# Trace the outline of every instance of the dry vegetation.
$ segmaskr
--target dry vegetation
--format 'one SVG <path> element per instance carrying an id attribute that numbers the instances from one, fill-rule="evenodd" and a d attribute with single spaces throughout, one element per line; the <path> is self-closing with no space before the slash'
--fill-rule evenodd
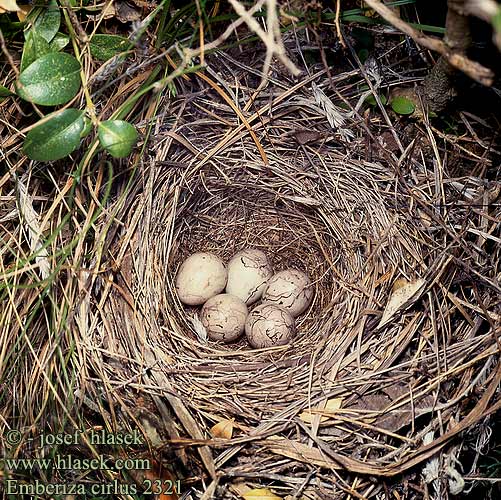
<path id="1" fill-rule="evenodd" d="M 90 138 L 75 158 L 46 165 L 30 161 L 18 151 L 24 124 L 20 105 L 12 99 L 0 102 L 3 140 L 0 185 L 0 433 L 19 428 L 25 439 L 9 454 L 34 457 L 43 452 L 28 440 L 44 432 L 58 432 L 102 426 L 110 432 L 142 430 L 149 446 L 105 452 L 114 456 L 147 457 L 156 465 L 151 477 L 182 479 L 183 499 L 237 499 L 253 488 L 266 488 L 283 499 L 370 498 L 447 498 L 476 484 L 478 457 L 489 450 L 489 437 L 500 409 L 501 366 L 499 357 L 501 225 L 498 134 L 494 122 L 469 112 L 457 114 L 461 135 L 424 116 L 402 118 L 381 105 L 369 109 L 363 98 L 422 83 L 423 67 L 411 67 L 404 42 L 376 51 L 378 65 L 357 60 L 330 65 L 320 41 L 336 34 L 336 26 L 294 25 L 295 20 L 281 37 L 274 2 L 259 2 L 254 9 L 268 7 L 266 19 L 247 18 L 238 2 L 230 2 L 241 17 L 213 43 L 183 52 L 173 45 L 161 53 L 138 51 L 130 67 L 118 66 L 107 88 L 89 84 L 99 115 L 108 116 L 132 99 L 128 114 L 141 131 L 141 141 L 131 159 L 111 161 Z M 211 250 L 225 259 L 247 245 L 266 250 L 277 267 L 289 265 L 306 270 L 315 282 L 315 301 L 299 325 L 299 336 L 291 346 L 252 351 L 243 341 L 229 346 L 207 341 L 194 310 L 182 306 L 174 294 L 173 279 L 181 260 L 194 250 Z M 74 482 L 82 478 L 74 471 L 35 472 L 43 481 Z M 158 94 L 144 93 L 161 55 L 169 71 L 157 81 Z M 103 452 L 84 444 L 58 451 L 90 457 Z M 112 481 L 115 471 L 93 471 L 88 481 Z M 239 43 L 222 51 L 206 51 L 236 37 Z M 123 482 L 142 482 L 143 474 L 117 475 Z M 195 55 L 206 69 L 189 67 Z M 256 32 L 263 43 L 246 40 Z M 88 65 L 88 81 L 97 68 Z M 15 470 L 1 474 L 22 477 Z"/>

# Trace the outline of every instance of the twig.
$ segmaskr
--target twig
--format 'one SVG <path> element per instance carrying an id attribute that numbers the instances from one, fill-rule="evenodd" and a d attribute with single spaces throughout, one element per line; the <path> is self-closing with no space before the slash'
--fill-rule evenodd
<path id="1" fill-rule="evenodd" d="M 344 40 L 344 38 L 341 31 L 340 22 L 340 0 L 336 0 L 336 4 L 335 21 L 336 31 L 340 42 L 343 48 L 346 49 L 346 44 Z"/>
<path id="2" fill-rule="evenodd" d="M 263 78 L 258 88 L 261 89 L 265 86 L 268 80 L 268 74 L 271 64 L 274 55 L 293 75 L 297 76 L 301 72 L 288 57 L 283 44 L 277 15 L 276 0 L 266 0 L 267 8 L 267 25 L 268 31 L 266 32 L 261 28 L 256 20 L 252 17 L 251 12 L 246 10 L 244 6 L 237 0 L 229 0 L 236 13 L 243 19 L 252 31 L 258 35 L 266 46 L 267 51 L 263 68 Z"/>
<path id="3" fill-rule="evenodd" d="M 71 25 L 73 26 L 75 33 L 82 44 L 86 44 L 90 41 L 86 33 L 76 15 L 71 5 L 68 0 L 60 0 L 69 17 L 71 21 Z"/>
<path id="4" fill-rule="evenodd" d="M 404 21 L 389 8 L 383 4 L 378 0 L 365 0 L 366 4 L 374 10 L 389 23 L 413 39 L 418 44 L 428 49 L 439 53 L 447 60 L 450 65 L 464 73 L 474 80 L 484 85 L 489 86 L 493 83 L 493 71 L 470 59 L 463 54 L 452 50 L 441 40 L 437 38 L 428 36 L 412 27 Z"/>
<path id="5" fill-rule="evenodd" d="M 4 39 L 2 30 L 0 28 L 0 47 L 2 51 L 6 57 L 17 78 L 19 76 L 19 72 L 17 67 L 12 57 L 12 56 L 8 50 Z"/>

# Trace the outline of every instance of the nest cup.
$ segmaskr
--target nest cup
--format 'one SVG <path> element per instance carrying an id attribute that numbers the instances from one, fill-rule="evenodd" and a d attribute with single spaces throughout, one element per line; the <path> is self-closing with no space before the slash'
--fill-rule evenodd
<path id="1" fill-rule="evenodd" d="M 307 398 L 309 369 L 303 362 L 314 359 L 320 370 L 329 369 L 334 361 L 333 353 L 343 354 L 343 340 L 359 324 L 361 311 L 369 304 L 363 288 L 378 279 L 382 266 L 373 263 L 391 259 L 399 250 L 398 240 L 393 238 L 387 207 L 377 188 L 378 179 L 386 175 L 381 165 L 348 163 L 331 152 L 322 162 L 299 169 L 292 158 L 271 158 L 269 166 L 259 162 L 232 162 L 189 169 L 184 176 L 175 176 L 153 204 L 164 209 L 155 215 L 160 224 L 149 242 L 156 269 L 168 269 L 155 289 L 162 332 L 153 340 L 184 369 L 182 373 L 171 372 L 176 387 L 206 409 L 224 411 L 224 417 L 256 416 L 256 412 L 272 416 L 295 401 L 299 393 Z M 239 341 L 228 344 L 207 340 L 198 318 L 199 308 L 181 305 L 175 290 L 175 278 L 180 265 L 192 253 L 202 251 L 214 252 L 226 262 L 238 251 L 247 247 L 260 249 L 268 255 L 276 271 L 293 267 L 303 271 L 311 277 L 315 297 L 308 310 L 297 319 L 297 335 L 292 344 L 253 351 L 243 336 Z M 257 393 L 241 397 L 238 407 L 228 403 L 229 395 L 238 382 Z M 255 394 L 266 394 L 267 403 L 263 406 Z M 193 382 L 198 388 L 195 395 L 190 387 Z M 384 234 L 385 245 L 377 245 Z M 218 390 L 214 394 L 214 384 L 218 384 Z"/>
<path id="2" fill-rule="evenodd" d="M 216 175 L 198 183 L 193 194 L 187 193 L 175 225 L 175 243 L 169 254 L 163 256 L 168 262 L 165 288 L 169 293 L 164 298 L 168 310 L 173 315 L 187 339 L 204 341 L 205 335 L 194 327 L 192 319 L 197 310 L 180 304 L 175 294 L 174 283 L 178 268 L 185 258 L 194 252 L 205 251 L 217 254 L 227 263 L 236 252 L 245 248 L 254 248 L 264 251 L 272 263 L 274 271 L 292 268 L 302 270 L 310 277 L 314 291 L 314 300 L 308 311 L 297 320 L 299 334 L 291 346 L 271 350 L 275 352 L 303 349 L 316 339 L 322 332 L 321 323 L 322 317 L 334 301 L 339 288 L 329 263 L 336 259 L 334 253 L 338 245 L 331 229 L 319 217 L 315 207 L 278 196 L 267 188 L 267 176 L 263 175 L 262 179 L 245 169 L 236 168 L 228 173 L 231 177 L 229 185 Z M 249 349 L 244 336 L 236 343 L 215 345 L 211 342 L 213 348 L 227 351 L 227 356 L 236 349 Z M 250 305 L 250 310 L 261 302 Z"/>

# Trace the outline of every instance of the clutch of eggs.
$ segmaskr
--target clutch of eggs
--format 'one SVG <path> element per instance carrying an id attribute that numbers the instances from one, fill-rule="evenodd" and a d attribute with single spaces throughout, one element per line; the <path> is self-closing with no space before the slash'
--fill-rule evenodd
<path id="1" fill-rule="evenodd" d="M 257 249 L 247 248 L 235 254 L 229 262 L 227 267 L 217 255 L 207 252 L 198 252 L 191 255 L 180 266 L 176 279 L 175 285 L 180 301 L 188 305 L 203 305 L 201 312 L 201 321 L 211 339 L 227 343 L 238 339 L 244 331 L 251 346 L 255 348 L 263 348 L 288 344 L 296 335 L 295 318 L 304 312 L 310 305 L 313 297 L 311 282 L 306 274 L 296 269 L 288 269 L 273 274 L 273 268 L 265 253 Z M 248 306 L 262 298 L 262 304 L 256 307 L 249 313 Z"/>

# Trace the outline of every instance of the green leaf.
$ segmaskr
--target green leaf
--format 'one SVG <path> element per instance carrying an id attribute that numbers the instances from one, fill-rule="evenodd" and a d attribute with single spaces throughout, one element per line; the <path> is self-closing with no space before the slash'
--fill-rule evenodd
<path id="1" fill-rule="evenodd" d="M 0 86 L 0 98 L 3 98 L 8 97 L 12 95 L 14 95 L 15 94 L 5 87 L 1 85 Z"/>
<path id="2" fill-rule="evenodd" d="M 98 127 L 98 134 L 101 145 L 114 157 L 119 158 L 128 156 L 137 140 L 138 136 L 136 129 L 128 122 L 120 120 L 112 120 L 101 122 Z"/>
<path id="3" fill-rule="evenodd" d="M 83 138 L 85 137 L 91 132 L 92 128 L 92 122 L 89 118 L 85 117 L 84 118 L 84 127 L 80 134 L 80 137 Z"/>
<path id="4" fill-rule="evenodd" d="M 367 96 L 365 100 L 366 103 L 372 106 L 376 106 L 377 104 L 377 102 L 373 94 L 371 94 Z M 386 97 L 382 94 L 379 94 L 379 98 L 383 106 L 386 105 L 387 101 Z"/>
<path id="5" fill-rule="evenodd" d="M 80 64 L 75 57 L 65 53 L 50 53 L 41 57 L 34 62 L 21 73 L 16 86 L 18 95 L 24 99 L 41 105 L 52 106 L 66 103 L 76 95 L 80 87 Z"/>
<path id="6" fill-rule="evenodd" d="M 95 34 L 90 41 L 90 52 L 93 57 L 101 61 L 105 61 L 115 56 L 116 55 L 126 51 L 131 47 L 131 42 L 126 38 L 117 35 L 99 34 Z"/>
<path id="7" fill-rule="evenodd" d="M 501 6 L 497 8 L 497 12 L 492 16 L 491 21 L 493 27 L 496 32 L 501 32 Z"/>
<path id="8" fill-rule="evenodd" d="M 365 63 L 369 56 L 369 50 L 365 48 L 361 48 L 363 49 L 359 50 L 358 55 L 359 58 L 362 63 Z"/>
<path id="9" fill-rule="evenodd" d="M 53 52 L 57 52 L 61 50 L 67 46 L 70 40 L 68 36 L 62 33 L 57 33 L 50 43 L 49 45 L 50 47 L 50 51 Z"/>
<path id="10" fill-rule="evenodd" d="M 47 121 L 33 128 L 27 135 L 23 145 L 23 151 L 30 159 L 41 161 L 53 161 L 67 156 L 79 146 L 81 137 L 80 136 L 84 128 L 84 111 L 72 108 L 58 112 Z"/>
<path id="11" fill-rule="evenodd" d="M 26 35 L 21 61 L 21 72 L 31 65 L 35 60 L 50 52 L 51 52 L 49 44 L 45 38 L 41 36 L 37 30 L 33 28 Z"/>
<path id="12" fill-rule="evenodd" d="M 397 114 L 404 115 L 408 115 L 412 114 L 415 110 L 415 104 L 409 99 L 405 97 L 401 96 L 396 96 L 398 97 L 393 98 L 390 104 L 392 108 Z"/>
<path id="13" fill-rule="evenodd" d="M 59 30 L 61 19 L 61 14 L 56 0 L 51 0 L 48 5 L 42 6 L 40 12 L 34 21 L 33 26 L 47 42 L 51 42 L 51 41 Z"/>

